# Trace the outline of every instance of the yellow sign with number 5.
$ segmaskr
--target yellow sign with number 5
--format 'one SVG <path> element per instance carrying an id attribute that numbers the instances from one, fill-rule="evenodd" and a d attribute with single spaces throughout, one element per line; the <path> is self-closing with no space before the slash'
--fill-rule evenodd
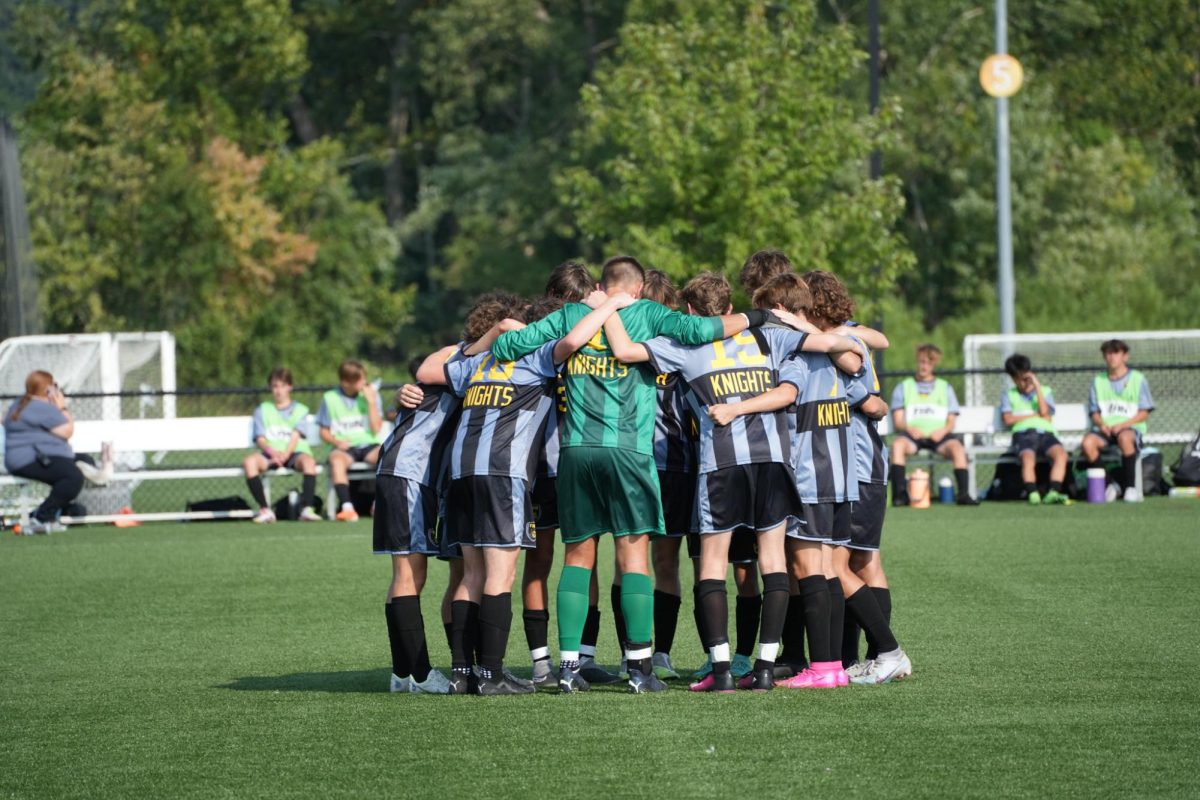
<path id="1" fill-rule="evenodd" d="M 1016 94 L 1023 85 L 1023 69 L 1019 61 L 1011 55 L 1005 54 L 994 54 L 986 59 L 981 66 L 979 76 L 981 85 L 987 94 L 996 98 L 1007 98 Z"/>

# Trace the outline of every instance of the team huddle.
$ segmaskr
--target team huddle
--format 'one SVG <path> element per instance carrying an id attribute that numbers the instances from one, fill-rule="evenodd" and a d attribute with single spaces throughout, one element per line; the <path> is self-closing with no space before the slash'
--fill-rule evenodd
<path id="1" fill-rule="evenodd" d="M 554 269 L 544 296 L 530 302 L 499 291 L 479 297 L 468 315 L 462 341 L 428 356 L 416 370 L 417 385 L 403 387 L 396 425 L 379 452 L 373 550 L 392 556 L 393 574 L 385 608 L 392 659 L 391 691 L 425 693 L 528 694 L 555 682 L 563 694 L 625 679 L 632 693 L 662 691 L 678 674 L 670 660 L 681 603 L 678 556 L 686 539 L 694 568 L 694 617 L 707 658 L 690 690 L 723 692 L 885 683 L 911 674 L 911 664 L 890 629 L 891 600 L 878 552 L 886 500 L 887 460 L 875 422 L 886 414 L 870 352 L 888 346 L 882 334 L 849 321 L 855 307 L 842 283 L 826 271 L 797 275 L 784 253 L 763 250 L 746 260 L 740 279 L 754 309 L 732 314 L 730 285 L 722 276 L 701 273 L 677 292 L 665 275 L 623 255 L 605 262 L 598 285 L 585 266 L 571 261 Z M 594 661 L 600 622 L 595 572 L 598 537 L 613 535 L 616 561 L 611 603 L 623 654 L 618 677 Z M 452 656 L 450 677 L 430 666 L 420 600 L 430 555 L 450 561 L 450 581 L 440 610 Z M 502 663 L 513 621 L 512 592 L 522 551 L 523 623 L 533 665 L 532 681 L 516 677 Z M 548 642 L 550 586 L 556 530 L 564 543 L 563 568 L 555 591 L 559 660 L 553 667 Z M 735 646 L 731 651 L 725 574 L 732 562 L 737 589 Z M 867 639 L 866 657 L 859 656 L 860 629 Z"/>

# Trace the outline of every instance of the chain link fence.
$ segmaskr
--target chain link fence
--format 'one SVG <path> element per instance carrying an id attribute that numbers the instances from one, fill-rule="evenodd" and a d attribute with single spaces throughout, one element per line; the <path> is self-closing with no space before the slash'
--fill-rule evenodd
<path id="1" fill-rule="evenodd" d="M 119 482 L 106 488 L 87 487 L 80 499 L 89 513 L 114 513 L 127 506 L 139 512 L 175 512 L 202 501 L 236 497 L 252 502 L 239 468 L 251 448 L 249 418 L 258 404 L 271 399 L 268 390 L 255 388 L 193 389 L 189 390 L 126 392 L 115 395 L 83 393 L 68 397 L 73 416 L 79 421 L 102 420 L 118 402 L 121 420 L 160 419 L 172 408 L 180 427 L 193 417 L 246 417 L 245 447 L 222 450 L 122 450 L 120 441 L 114 441 L 118 472 L 139 473 L 139 480 Z M 1200 363 L 1181 364 L 1133 364 L 1145 374 L 1157 407 L 1150 418 L 1148 441 L 1162 451 L 1164 464 L 1173 464 L 1185 444 L 1200 428 Z M 994 407 L 1009 382 L 1001 369 L 980 370 L 946 370 L 938 373 L 954 386 L 961 404 L 968 405 L 968 397 L 978 396 Z M 1044 384 L 1052 386 L 1057 404 L 1086 403 L 1089 388 L 1098 369 L 1092 367 L 1049 367 L 1036 370 Z M 169 480 L 156 478 L 155 471 L 224 468 L 230 475 Z M 298 386 L 292 396 L 316 414 L 327 386 Z M 271 477 L 269 489 L 273 502 L 300 488 L 300 476 Z M 889 371 L 879 373 L 885 400 L 889 400 L 896 385 L 912 373 Z M 12 509 L 18 487 L 0 485 L 0 507 Z M 380 388 L 386 411 L 391 408 L 398 385 L 392 384 Z M 313 445 L 317 461 L 324 466 L 330 449 L 326 444 Z M 980 467 L 976 482 L 982 487 L 992 480 L 990 468 Z M 318 497 L 327 495 L 327 473 L 318 478 Z M 17 397 L 0 395 L 0 410 L 5 411 Z M 43 497 L 41 486 L 22 490 Z"/>

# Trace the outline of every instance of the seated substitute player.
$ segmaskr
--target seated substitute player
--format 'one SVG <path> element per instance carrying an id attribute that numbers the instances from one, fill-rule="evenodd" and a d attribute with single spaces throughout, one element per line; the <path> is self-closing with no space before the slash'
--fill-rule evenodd
<path id="1" fill-rule="evenodd" d="M 878 420 L 886 416 L 888 409 L 881 396 L 880 386 L 870 350 L 884 350 L 889 346 L 886 336 L 852 322 L 855 306 L 843 283 L 831 273 L 817 270 L 803 274 L 813 299 L 807 317 L 822 330 L 860 338 L 868 346 L 862 374 L 848 381 L 847 396 L 851 409 L 851 431 L 853 436 L 859 500 L 851 505 L 850 522 L 849 567 L 860 580 L 868 586 L 886 623 L 891 626 L 891 595 L 880 557 L 880 544 L 886 507 L 887 457 L 885 444 L 878 431 Z M 878 643 L 868 630 L 868 647 L 865 661 L 858 661 L 860 627 L 857 619 L 863 615 L 852 607 L 859 602 L 854 591 L 846 599 L 851 613 L 845 617 L 842 636 L 841 660 L 852 682 L 870 671 L 879 652 Z"/>
<path id="2" fill-rule="evenodd" d="M 313 508 L 317 465 L 306 437 L 306 420 L 309 410 L 307 406 L 292 399 L 291 394 L 294 383 L 289 369 L 281 367 L 272 370 L 268 377 L 273 400 L 264 402 L 257 407 L 253 416 L 253 439 L 260 451 L 248 455 L 242 463 L 248 487 L 260 509 L 252 521 L 259 523 L 274 523 L 277 517 L 268 505 L 261 475 L 268 470 L 282 467 L 303 473 L 299 519 L 305 521 L 320 521 L 320 517 Z"/>
<path id="3" fill-rule="evenodd" d="M 1127 364 L 1129 349 L 1124 340 L 1112 339 L 1104 342 L 1100 349 L 1106 363 L 1107 371 L 1096 374 L 1089 392 L 1088 409 L 1093 428 L 1084 436 L 1081 449 L 1089 468 L 1099 467 L 1102 449 L 1115 446 L 1121 454 L 1121 477 L 1120 482 L 1125 502 L 1139 502 L 1142 498 L 1136 487 L 1137 456 L 1147 429 L 1146 421 L 1155 407 L 1144 375 L 1138 370 L 1129 368 Z"/>
<path id="4" fill-rule="evenodd" d="M 443 386 L 426 386 L 416 406 L 410 409 L 400 400 L 393 430 L 381 446 L 376 481 L 376 504 L 373 522 L 373 551 L 392 556 L 392 574 L 385 610 L 392 661 L 391 692 L 448 694 L 452 686 L 444 674 L 430 666 L 420 599 L 426 581 L 428 557 L 440 555 L 437 533 L 441 485 L 444 474 L 444 456 L 456 423 L 460 402 L 459 397 Z M 445 362 L 463 359 L 459 346 L 441 350 L 437 356 Z"/>
<path id="5" fill-rule="evenodd" d="M 1024 492 L 1030 504 L 1068 504 L 1069 500 L 1063 488 L 1068 462 L 1068 454 L 1058 438 L 1052 421 L 1055 410 L 1053 390 L 1041 384 L 1034 372 L 1029 357 L 1019 354 L 1015 354 L 1006 359 L 1004 369 L 1015 384 L 1002 392 L 999 408 L 1004 425 L 1013 432 L 1011 451 L 1017 455 L 1020 461 Z M 1038 457 L 1045 457 L 1051 460 L 1050 484 L 1045 498 L 1039 493 L 1036 483 L 1036 462 Z"/>
<path id="6" fill-rule="evenodd" d="M 923 449 L 931 451 L 953 462 L 957 486 L 957 505 L 978 506 L 971 492 L 966 451 L 961 438 L 952 432 L 960 410 L 953 387 L 946 381 L 933 375 L 942 353 L 934 344 L 922 344 L 917 349 L 917 373 L 896 386 L 891 401 L 895 437 L 892 443 L 892 462 L 890 480 L 893 492 L 892 506 L 908 506 L 905 464 L 908 457 Z"/>
<path id="7" fill-rule="evenodd" d="M 782 402 L 774 412 L 758 414 L 719 428 L 708 416 L 714 406 L 763 394 L 776 387 L 780 365 L 790 356 L 803 350 L 814 352 L 849 352 L 857 346 L 843 337 L 805 334 L 772 327 L 734 336 L 706 345 L 687 347 L 663 336 L 635 345 L 626 334 L 619 318 L 611 318 L 604 327 L 616 357 L 625 364 L 648 361 L 659 373 L 679 372 L 692 389 L 693 407 L 701 426 L 699 478 L 696 491 L 696 507 L 701 540 L 701 577 L 698 601 L 702 607 L 713 673 L 692 688 L 699 691 L 734 691 L 728 636 L 728 614 L 725 582 L 731 533 L 744 526 L 756 531 L 764 591 L 759 654 L 745 686 L 766 691 L 774 687 L 773 670 L 789 596 L 784 541 L 788 519 L 802 513 L 791 466 L 790 441 Z M 704 273 L 691 280 L 682 292 L 685 300 L 700 312 L 728 309 L 730 287 L 723 277 Z"/>
<path id="8" fill-rule="evenodd" d="M 367 382 L 365 369 L 361 362 L 349 358 L 338 367 L 339 388 L 325 392 L 317 416 L 321 439 L 333 448 L 329 456 L 330 479 L 340 506 L 335 518 L 340 521 L 357 521 L 358 515 L 350 499 L 348 475 L 349 468 L 356 462 L 364 462 L 371 465 L 377 464 L 383 419 L 382 406 L 376 387 Z"/>
<path id="9" fill-rule="evenodd" d="M 621 602 L 628 638 L 626 652 L 632 693 L 666 689 L 651 668 L 653 600 L 649 569 L 648 534 L 662 535 L 664 526 L 657 475 L 653 460 L 653 425 L 656 394 L 653 374 L 618 363 L 602 335 L 598 335 L 567 361 L 564 377 L 568 413 L 563 429 L 557 485 L 562 536 L 565 544 L 564 566 L 557 591 L 560 649 L 560 692 L 569 693 L 585 688 L 579 680 L 579 646 L 587 612 L 587 589 L 595 562 L 596 536 L 613 533 L 622 581 Z M 704 318 L 684 315 L 647 300 L 640 300 L 619 313 L 633 340 L 643 340 L 666 333 L 684 342 L 702 343 L 738 333 L 754 321 L 761 322 L 765 314 Z M 492 348 L 500 360 L 513 360 L 562 335 L 588 311 L 585 306 L 572 304 L 521 331 L 503 334 Z M 602 290 L 639 297 L 644 283 L 644 268 L 630 256 L 609 258 L 601 271 Z"/>
<path id="10" fill-rule="evenodd" d="M 559 364 L 598 333 L 607 316 L 634 301 L 629 295 L 609 298 L 597 291 L 587 301 L 595 309 L 581 319 L 563 339 L 546 344 L 514 362 L 501 362 L 486 350 L 462 361 L 445 363 L 442 376 L 436 364 L 423 364 L 417 378 L 426 383 L 444 382 L 464 399 L 450 454 L 451 480 L 446 497 L 446 536 L 462 545 L 465 571 L 456 599 L 479 602 L 480 663 L 478 670 L 478 693 L 486 695 L 528 694 L 537 690 L 531 682 L 518 681 L 502 667 L 512 620 L 511 590 L 520 549 L 534 547 L 535 526 L 530 492 L 544 425 L 555 395 Z M 459 665 L 466 653 L 455 653 L 455 691 L 469 681 L 470 669 Z M 485 349 L 502 331 L 499 326 L 473 349 Z"/>

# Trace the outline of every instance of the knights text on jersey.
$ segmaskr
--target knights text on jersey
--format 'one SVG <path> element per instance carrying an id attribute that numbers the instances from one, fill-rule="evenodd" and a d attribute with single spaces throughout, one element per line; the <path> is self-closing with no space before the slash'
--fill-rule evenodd
<path id="1" fill-rule="evenodd" d="M 500 362 L 489 352 L 457 362 L 448 362 L 445 369 L 448 385 L 462 397 L 462 407 L 450 448 L 450 475 L 451 479 L 487 475 L 517 477 L 532 483 L 547 416 L 554 401 L 554 388 L 557 371 L 553 358 L 554 342 L 549 342 L 516 362 Z"/>
<path id="2" fill-rule="evenodd" d="M 807 335 L 788 329 L 763 327 L 705 345 L 685 346 L 670 338 L 660 337 L 644 343 L 656 373 L 681 373 L 691 390 L 688 394 L 699 428 L 699 472 L 703 474 L 733 466 L 754 463 L 790 463 L 791 456 L 785 411 L 741 416 L 726 426 L 716 426 L 707 413 L 707 407 L 716 403 L 735 402 L 765 393 L 778 385 L 779 365 L 801 347 Z"/>
<path id="3" fill-rule="evenodd" d="M 821 353 L 799 353 L 783 365 L 780 372 L 780 381 L 794 383 L 798 391 L 797 401 L 789 416 L 793 426 L 793 466 L 802 502 L 807 503 L 858 501 L 858 479 L 854 452 L 851 448 L 851 415 L 846 386 L 847 377 L 837 369 L 828 355 Z"/>

